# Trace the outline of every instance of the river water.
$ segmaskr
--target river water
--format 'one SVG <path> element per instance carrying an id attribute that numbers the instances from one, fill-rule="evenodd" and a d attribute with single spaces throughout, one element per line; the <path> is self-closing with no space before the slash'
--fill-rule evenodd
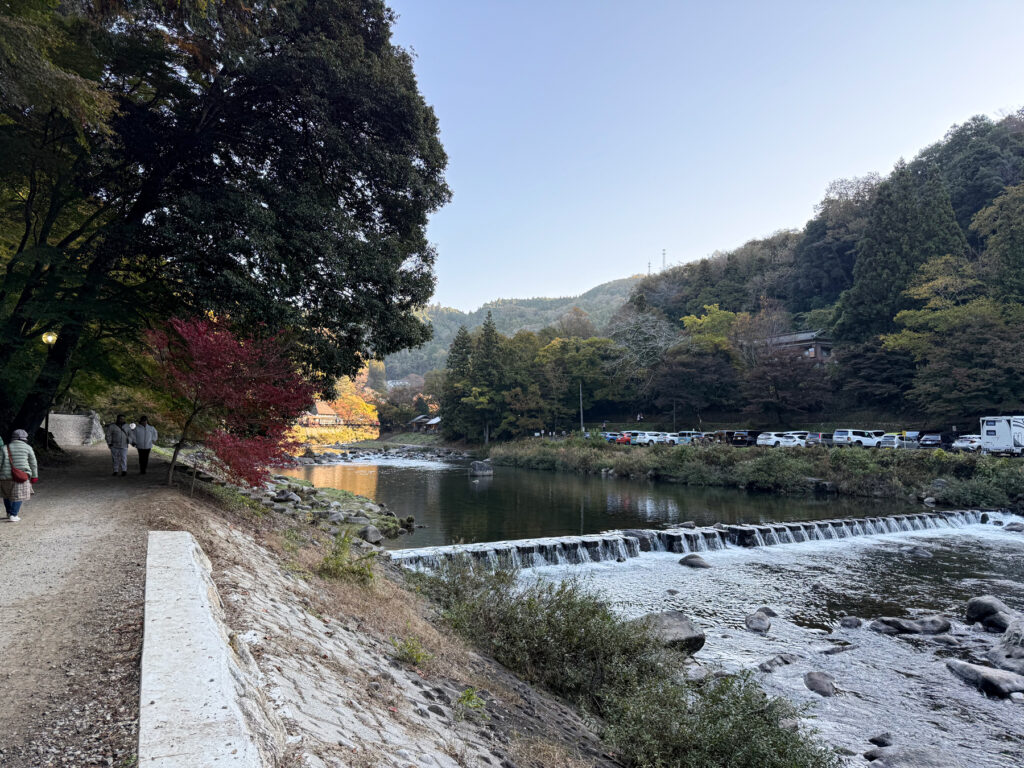
<path id="1" fill-rule="evenodd" d="M 733 489 L 695 488 L 653 482 L 497 467 L 492 477 L 470 478 L 466 464 L 379 457 L 337 465 L 312 465 L 288 469 L 285 474 L 311 481 L 318 486 L 349 490 L 387 504 L 400 518 L 410 515 L 427 527 L 386 543 L 389 549 L 593 533 L 620 528 L 652 527 L 691 520 L 699 525 L 853 517 L 906 512 L 911 506 L 900 502 L 829 497 L 750 494 Z"/>
<path id="2" fill-rule="evenodd" d="M 646 552 L 626 560 L 533 568 L 523 578 L 582 579 L 629 618 L 672 609 L 688 613 L 707 634 L 706 646 L 695 657 L 703 664 L 754 672 L 769 692 L 806 706 L 806 722 L 831 743 L 858 755 L 873 747 L 866 739 L 887 730 L 899 746 L 935 750 L 950 768 L 1005 768 L 1024 764 L 1024 705 L 986 697 L 948 672 L 945 659 L 958 658 L 979 663 L 997 638 L 961 623 L 968 598 L 992 593 L 1017 610 L 1024 610 L 1024 536 L 981 525 L 749 548 L 731 547 L 701 553 L 713 568 L 695 570 L 678 565 L 679 554 Z M 465 466 L 378 459 L 375 463 L 297 468 L 289 473 L 325 486 L 345 488 L 387 503 L 400 516 L 411 514 L 428 527 L 389 543 L 402 548 L 549 536 L 575 535 L 693 520 L 699 525 L 873 516 L 908 512 L 908 505 L 857 500 L 774 497 L 622 480 L 496 468 L 494 478 L 468 478 Z M 918 617 L 938 612 L 954 622 L 945 641 L 926 636 L 886 636 L 868 629 L 868 622 L 880 616 Z M 803 674 L 816 669 L 833 675 L 840 694 L 822 699 L 803 686 Z M 763 605 L 779 613 L 766 636 L 746 631 L 743 618 Z M 781 653 L 794 654 L 798 660 L 771 673 L 756 672 L 759 664 Z M 848 614 L 865 619 L 864 627 L 840 628 L 837 619 Z M 847 649 L 834 655 L 822 652 L 839 647 Z M 858 757 L 850 765 L 870 765 Z"/>

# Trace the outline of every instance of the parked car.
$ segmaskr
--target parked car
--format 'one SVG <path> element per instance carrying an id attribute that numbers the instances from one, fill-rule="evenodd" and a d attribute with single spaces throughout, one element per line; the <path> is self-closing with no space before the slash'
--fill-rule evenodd
<path id="1" fill-rule="evenodd" d="M 829 446 L 833 446 L 833 433 L 808 432 L 804 442 L 808 446 L 818 445 Z"/>
<path id="2" fill-rule="evenodd" d="M 624 444 L 628 445 L 632 443 L 632 435 L 635 433 L 628 431 L 620 433 L 619 437 L 613 441 L 617 444 Z"/>
<path id="3" fill-rule="evenodd" d="M 697 431 L 678 431 L 680 432 L 670 433 L 666 436 L 667 440 L 670 444 L 676 444 L 681 445 L 690 444 L 694 442 L 704 434 Z"/>
<path id="4" fill-rule="evenodd" d="M 610 432 L 606 431 L 600 433 L 600 436 L 608 442 L 613 443 L 622 435 L 618 432 Z"/>
<path id="5" fill-rule="evenodd" d="M 788 435 L 792 435 L 805 440 L 810 433 L 806 431 L 799 430 L 795 431 L 788 431 L 782 434 Z"/>
<path id="6" fill-rule="evenodd" d="M 959 452 L 976 452 L 982 449 L 982 440 L 981 435 L 963 435 L 952 443 L 951 450 Z"/>
<path id="7" fill-rule="evenodd" d="M 901 433 L 884 433 L 878 447 L 887 449 L 908 448 L 913 448 L 917 447 L 917 442 L 910 439 Z"/>
<path id="8" fill-rule="evenodd" d="M 1019 456 L 1024 454 L 1024 415 L 1010 415 L 1006 416 L 987 416 L 980 420 L 982 443 L 982 449 L 983 453 L 1005 454 Z"/>
<path id="9" fill-rule="evenodd" d="M 757 438 L 760 434 L 760 431 L 752 430 L 741 430 L 734 432 L 730 441 L 733 446 L 751 446 L 756 444 Z"/>
<path id="10" fill-rule="evenodd" d="M 664 433 L 656 432 L 633 432 L 631 442 L 632 445 L 643 445 L 648 446 L 666 442 L 666 437 Z"/>
<path id="11" fill-rule="evenodd" d="M 781 446 L 781 439 L 784 433 L 774 432 L 761 432 L 756 439 L 755 444 L 759 446 Z"/>
<path id="12" fill-rule="evenodd" d="M 925 449 L 930 449 L 946 447 L 950 444 L 943 440 L 943 436 L 939 433 L 924 433 L 921 437 L 918 443 L 919 447 Z"/>
<path id="13" fill-rule="evenodd" d="M 804 437 L 800 437 L 801 433 L 787 433 L 780 436 L 780 443 L 776 443 L 782 447 L 806 447 L 806 441 Z"/>
<path id="14" fill-rule="evenodd" d="M 833 445 L 837 447 L 877 447 L 885 431 L 874 431 L 850 429 L 839 429 L 834 431 L 833 436 Z"/>

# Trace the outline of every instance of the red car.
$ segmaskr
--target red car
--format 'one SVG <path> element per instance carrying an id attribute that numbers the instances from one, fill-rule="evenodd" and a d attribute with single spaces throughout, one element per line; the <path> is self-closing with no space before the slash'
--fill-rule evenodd
<path id="1" fill-rule="evenodd" d="M 616 444 L 623 444 L 630 445 L 633 432 L 623 432 L 615 441 Z"/>

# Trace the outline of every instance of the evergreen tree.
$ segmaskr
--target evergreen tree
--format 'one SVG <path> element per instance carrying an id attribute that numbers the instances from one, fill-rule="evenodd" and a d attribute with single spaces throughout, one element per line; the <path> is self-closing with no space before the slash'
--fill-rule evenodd
<path id="1" fill-rule="evenodd" d="M 836 333 L 843 339 L 854 342 L 863 341 L 895 328 L 893 319 L 899 311 L 914 307 L 914 301 L 904 294 L 916 270 L 930 258 L 947 254 L 963 254 L 967 247 L 965 238 L 955 219 L 948 195 L 939 177 L 932 172 L 921 181 L 908 166 L 902 162 L 897 165 L 889 179 L 881 184 L 872 206 L 868 228 L 859 244 L 853 284 L 841 297 L 837 310 Z"/>
<path id="2" fill-rule="evenodd" d="M 979 212 L 975 217 L 971 229 L 983 240 L 984 248 L 979 267 L 991 291 L 992 295 L 1004 301 L 1019 303 L 1024 303 L 1024 184 L 1009 188 L 988 207 Z"/>
<path id="3" fill-rule="evenodd" d="M 440 400 L 442 431 L 447 439 L 462 439 L 468 437 L 473 429 L 472 412 L 462 401 L 470 393 L 473 346 L 473 340 L 465 326 L 460 326 L 449 350 Z"/>

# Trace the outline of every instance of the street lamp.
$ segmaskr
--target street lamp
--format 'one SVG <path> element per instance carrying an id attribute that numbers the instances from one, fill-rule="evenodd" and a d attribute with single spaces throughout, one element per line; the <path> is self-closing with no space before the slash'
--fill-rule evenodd
<path id="1" fill-rule="evenodd" d="M 48 403 L 45 421 L 44 434 L 44 444 L 47 450 L 49 449 L 49 421 L 50 411 L 52 404 L 52 399 Z M 48 331 L 42 334 L 42 340 L 50 349 L 56 342 L 58 337 L 56 332 Z"/>

